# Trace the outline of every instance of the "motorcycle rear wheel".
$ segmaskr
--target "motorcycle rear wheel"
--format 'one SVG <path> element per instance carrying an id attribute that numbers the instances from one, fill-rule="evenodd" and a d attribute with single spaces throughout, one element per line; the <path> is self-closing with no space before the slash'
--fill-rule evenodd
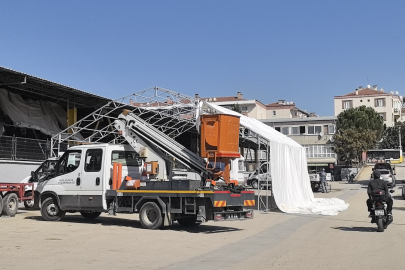
<path id="1" fill-rule="evenodd" d="M 378 218 L 376 223 L 377 223 L 378 228 L 377 229 L 378 232 L 384 232 L 384 226 L 383 222 L 384 223 L 382 218 Z"/>

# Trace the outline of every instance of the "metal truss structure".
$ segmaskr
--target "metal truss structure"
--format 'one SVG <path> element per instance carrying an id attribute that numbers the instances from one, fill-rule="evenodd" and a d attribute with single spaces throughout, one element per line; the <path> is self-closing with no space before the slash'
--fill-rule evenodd
<path id="1" fill-rule="evenodd" d="M 144 120 L 149 124 L 173 138 L 174 138 L 196 126 L 196 116 L 199 100 L 180 93 L 158 87 L 154 87 L 111 101 L 54 136 L 51 139 L 51 156 L 56 156 L 68 146 L 80 144 L 99 143 L 123 143 L 124 139 L 122 137 L 114 127 L 114 121 L 123 110 L 129 110 Z"/>

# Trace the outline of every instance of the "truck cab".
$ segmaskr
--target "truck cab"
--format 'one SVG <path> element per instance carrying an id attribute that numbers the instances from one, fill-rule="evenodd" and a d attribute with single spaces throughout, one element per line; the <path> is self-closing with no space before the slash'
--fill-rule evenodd
<path id="1" fill-rule="evenodd" d="M 143 165 L 143 161 L 130 145 L 120 145 L 96 144 L 94 145 L 84 145 L 71 147 L 59 159 L 52 174 L 38 184 L 37 190 L 40 194 L 41 204 L 48 198 L 53 198 L 57 200 L 60 209 L 64 211 L 83 211 L 102 212 L 107 211 L 108 206 L 105 197 L 105 191 L 111 188 L 111 183 L 113 163 L 122 163 L 122 177 L 129 176 L 135 179 L 140 179 Z"/>

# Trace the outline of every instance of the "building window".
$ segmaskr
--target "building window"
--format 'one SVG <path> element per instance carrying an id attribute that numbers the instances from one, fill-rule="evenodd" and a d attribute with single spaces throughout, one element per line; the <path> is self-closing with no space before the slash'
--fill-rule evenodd
<path id="1" fill-rule="evenodd" d="M 242 112 L 247 112 L 248 110 L 247 106 L 242 106 L 241 109 Z"/>
<path id="2" fill-rule="evenodd" d="M 334 134 L 335 132 L 335 126 L 333 125 L 329 125 L 328 128 L 328 134 Z"/>
<path id="3" fill-rule="evenodd" d="M 378 98 L 380 99 L 375 99 L 375 107 L 384 107 L 385 105 L 385 98 Z"/>
<path id="4" fill-rule="evenodd" d="M 276 111 L 273 111 L 273 116 L 276 116 Z"/>
<path id="5" fill-rule="evenodd" d="M 308 134 L 312 135 L 316 134 L 320 134 L 322 130 L 322 126 L 308 126 Z"/>
<path id="6" fill-rule="evenodd" d="M 281 131 L 280 127 L 275 127 L 275 130 L 279 132 Z"/>
<path id="7" fill-rule="evenodd" d="M 333 152 L 332 147 L 334 146 L 330 145 L 307 145 L 305 146 L 306 150 L 307 158 L 336 158 L 336 154 Z"/>
<path id="8" fill-rule="evenodd" d="M 289 135 L 289 127 L 282 127 L 281 132 L 282 130 L 282 134 L 287 135 Z"/>
<path id="9" fill-rule="evenodd" d="M 345 100 L 343 101 L 342 102 L 342 109 L 348 109 L 353 107 L 352 102 L 351 100 Z"/>
<path id="10" fill-rule="evenodd" d="M 303 126 L 298 127 L 300 128 L 300 134 L 305 134 L 306 132 L 306 128 L 307 127 Z"/>
<path id="11" fill-rule="evenodd" d="M 386 118 L 386 113 L 378 113 L 383 119 L 385 122 Z"/>
<path id="12" fill-rule="evenodd" d="M 299 135 L 300 133 L 300 127 L 291 127 L 291 134 L 294 135 Z"/>

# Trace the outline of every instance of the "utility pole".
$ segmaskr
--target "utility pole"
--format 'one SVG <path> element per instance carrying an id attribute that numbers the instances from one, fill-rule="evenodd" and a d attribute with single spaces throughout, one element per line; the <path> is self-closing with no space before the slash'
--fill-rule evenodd
<path id="1" fill-rule="evenodd" d="M 399 143 L 400 157 L 400 161 L 402 157 L 402 153 L 401 138 L 401 126 L 399 126 Z"/>

